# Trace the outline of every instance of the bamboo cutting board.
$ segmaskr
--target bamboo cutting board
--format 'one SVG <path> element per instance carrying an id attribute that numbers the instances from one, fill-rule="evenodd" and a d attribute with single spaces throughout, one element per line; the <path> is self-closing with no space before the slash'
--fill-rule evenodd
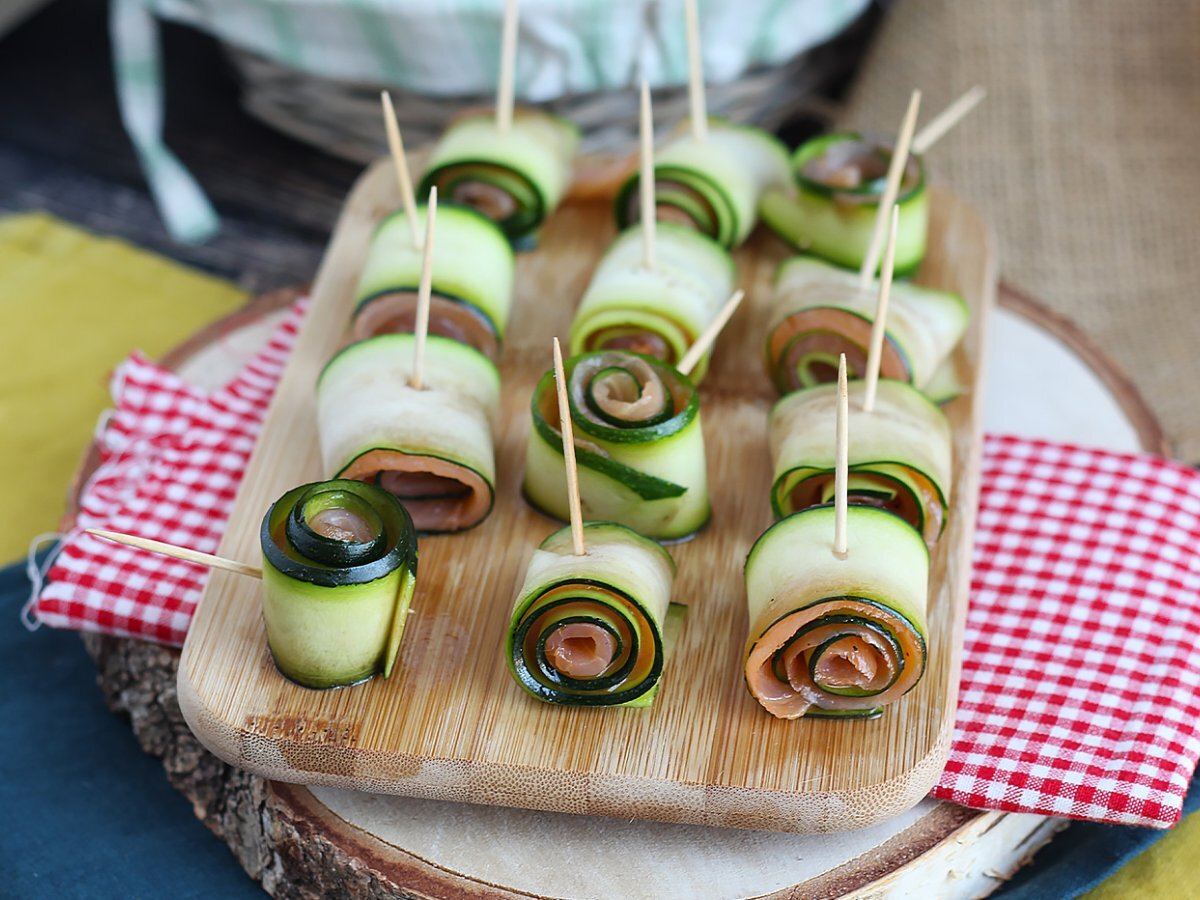
<path id="1" fill-rule="evenodd" d="M 520 257 L 514 313 L 500 368 L 504 382 L 495 512 L 481 526 L 463 535 L 421 539 L 417 594 L 394 676 L 350 688 L 318 692 L 294 686 L 276 672 L 267 651 L 256 581 L 214 571 L 185 644 L 179 674 L 179 698 L 185 717 L 201 741 L 225 761 L 276 780 L 543 810 L 801 832 L 842 830 L 868 825 L 913 806 L 933 785 L 948 752 L 956 696 L 977 493 L 982 349 L 995 281 L 990 233 L 975 211 L 947 193 L 933 192 L 930 254 L 918 280 L 959 291 L 972 307 L 972 325 L 955 361 L 968 392 L 946 408 L 956 434 L 953 510 L 932 565 L 929 668 L 918 687 L 876 721 L 779 721 L 764 713 L 744 689 L 740 663 L 747 626 L 741 564 L 753 540 L 769 523 L 766 423 L 773 394 L 760 357 L 769 310 L 769 279 L 787 249 L 761 230 L 736 256 L 748 299 L 721 338 L 701 393 L 714 513 L 712 524 L 692 542 L 671 548 L 679 564 L 675 598 L 689 604 L 689 614 L 663 676 L 663 688 L 651 710 L 567 709 L 535 702 L 511 680 L 500 652 L 513 600 L 534 546 L 559 525 L 536 512 L 519 495 L 534 381 L 550 366 L 550 337 L 564 334 L 593 267 L 615 233 L 608 204 L 570 201 L 548 223 L 538 250 Z M 322 365 L 341 342 L 373 224 L 398 204 L 387 167 L 377 163 L 361 178 L 348 200 L 314 287 L 314 300 L 251 460 L 220 553 L 249 561 L 259 558 L 258 526 L 268 505 L 291 486 L 322 478 L 316 436 L 314 385 Z"/>

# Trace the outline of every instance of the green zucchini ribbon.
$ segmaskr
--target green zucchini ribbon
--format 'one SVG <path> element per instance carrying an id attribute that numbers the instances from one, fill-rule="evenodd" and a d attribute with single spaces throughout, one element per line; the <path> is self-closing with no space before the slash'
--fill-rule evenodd
<path id="1" fill-rule="evenodd" d="M 909 525 L 885 510 L 857 506 L 848 509 L 849 555 L 840 559 L 831 551 L 835 511 L 830 507 L 812 507 L 782 519 L 760 536 L 746 560 L 746 581 L 751 627 L 746 649 L 744 673 L 749 691 L 767 711 L 778 718 L 817 717 L 873 717 L 920 682 L 926 663 L 925 609 L 927 601 L 929 557 L 925 544 Z"/>
<path id="2" fill-rule="evenodd" d="M 675 564 L 667 552 L 655 542 L 623 526 L 606 522 L 589 522 L 585 527 L 586 554 L 575 556 L 569 527 L 552 534 L 534 553 L 514 606 L 507 637 L 506 656 L 512 675 L 524 689 L 545 702 L 582 706 L 647 705 L 652 701 L 663 670 L 665 653 L 663 627 L 670 605 Z"/>
<path id="3" fill-rule="evenodd" d="M 301 685 L 319 688 L 356 683 L 376 673 L 391 674 L 416 578 L 417 544 L 412 520 L 398 500 L 386 491 L 359 481 L 338 479 L 299 486 L 285 493 L 267 510 L 260 533 L 264 565 L 263 609 L 268 643 L 278 668 L 287 677 Z"/>
<path id="4" fill-rule="evenodd" d="M 579 131 L 567 121 L 541 110 L 518 108 L 508 129 L 501 132 L 490 110 L 461 117 L 449 127 L 432 154 L 429 170 L 425 173 L 418 192 L 425 197 L 436 184 L 441 198 L 472 207 L 496 223 L 515 246 L 530 244 L 546 218 L 555 209 L 570 183 L 572 160 L 579 141 Z"/>
<path id="5" fill-rule="evenodd" d="M 627 351 L 605 350 L 575 356 L 565 361 L 570 409 L 575 430 L 576 459 L 580 470 L 580 496 L 586 516 L 623 523 L 659 540 L 679 538 L 692 534 L 707 521 L 709 512 L 703 441 L 699 425 L 699 397 L 692 382 L 669 365 L 655 358 Z M 567 518 L 565 482 L 561 466 L 562 442 L 554 374 L 548 371 L 538 383 L 531 402 L 533 425 L 525 473 L 526 497 L 542 511 L 559 518 Z"/>

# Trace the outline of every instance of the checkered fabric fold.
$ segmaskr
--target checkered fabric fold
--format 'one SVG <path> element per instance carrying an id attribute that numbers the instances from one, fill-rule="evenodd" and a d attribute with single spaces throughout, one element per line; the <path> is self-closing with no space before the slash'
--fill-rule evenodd
<path id="1" fill-rule="evenodd" d="M 970 806 L 1166 827 L 1177 821 L 1200 748 L 1200 474 L 1180 465 L 1146 456 L 1122 454 L 1012 437 L 988 437 L 984 450 L 983 480 L 958 716 L 950 758 L 933 796 Z M 102 463 L 85 491 L 77 525 L 129 532 L 211 552 L 216 548 L 269 400 L 295 336 L 304 308 L 294 308 L 262 353 L 227 387 L 208 397 L 137 355 L 123 364 L 114 380 L 115 411 L 100 436 Z M 76 531 L 67 539 L 36 607 L 37 616 L 47 624 L 181 645 L 207 574 L 198 566 L 93 539 Z"/>
<path id="2" fill-rule="evenodd" d="M 1192 469 L 1165 460 L 1010 437 L 987 438 L 958 715 L 950 759 L 933 795 L 969 806 L 1166 827 L 1176 822 L 1200 751 L 1200 475 Z"/>
<path id="3" fill-rule="evenodd" d="M 50 571 L 34 612 L 39 621 L 52 626 L 141 638 L 181 647 L 208 573 L 203 567 L 109 542 L 80 532 L 85 528 L 100 528 L 133 534 L 207 552 L 215 552 L 268 405 L 289 354 L 306 305 L 302 303 L 292 308 L 264 349 L 224 388 L 208 396 L 136 353 L 115 371 L 112 382 L 114 409 L 97 436 L 102 460 L 82 493 L 75 529 L 68 535 Z"/>

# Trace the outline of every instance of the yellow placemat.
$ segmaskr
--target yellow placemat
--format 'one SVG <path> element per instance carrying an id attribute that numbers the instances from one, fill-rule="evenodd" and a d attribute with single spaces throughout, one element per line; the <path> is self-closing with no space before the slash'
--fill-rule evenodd
<path id="1" fill-rule="evenodd" d="M 1190 815 L 1151 848 L 1135 857 L 1097 888 L 1083 896 L 1088 900 L 1172 900 L 1176 898 L 1194 898 L 1200 896 L 1200 887 L 1197 883 L 1197 852 L 1200 848 L 1200 815 Z"/>
<path id="2" fill-rule="evenodd" d="M 7 473 L 0 496 L 0 565 L 23 556 L 33 535 L 54 529 L 63 511 L 70 478 L 90 440 L 99 413 L 109 405 L 108 374 L 134 348 L 156 357 L 205 325 L 242 305 L 246 295 L 229 283 L 169 261 L 119 240 L 98 236 L 39 212 L 0 218 L 0 390 L 0 471 Z"/>

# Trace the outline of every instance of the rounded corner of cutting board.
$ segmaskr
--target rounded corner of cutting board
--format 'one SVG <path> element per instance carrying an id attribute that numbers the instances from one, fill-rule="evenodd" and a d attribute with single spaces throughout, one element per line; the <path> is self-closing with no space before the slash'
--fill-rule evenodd
<path id="1" fill-rule="evenodd" d="M 247 768 L 238 750 L 240 744 L 239 729 L 231 723 L 223 721 L 215 711 L 206 704 L 190 675 L 188 648 L 186 644 L 178 665 L 176 681 L 177 700 L 184 720 L 190 730 L 203 746 L 227 764 L 242 768 Z"/>
<path id="2" fill-rule="evenodd" d="M 927 797 L 939 779 L 949 756 L 952 727 L 951 721 L 926 754 L 908 768 L 882 780 L 862 783 L 850 789 L 835 789 L 818 792 L 796 792 L 789 797 L 790 802 L 764 815 L 763 807 L 754 808 L 752 799 L 737 813 L 725 813 L 722 824 L 793 833 L 832 833 L 871 827 L 910 810 Z"/>
<path id="3" fill-rule="evenodd" d="M 855 814 L 853 828 L 868 827 L 908 811 L 928 796 L 936 784 L 949 757 L 952 722 L 950 726 L 925 756 L 912 767 L 889 779 L 867 786 L 863 786 L 847 797 L 848 805 L 852 805 Z"/>

